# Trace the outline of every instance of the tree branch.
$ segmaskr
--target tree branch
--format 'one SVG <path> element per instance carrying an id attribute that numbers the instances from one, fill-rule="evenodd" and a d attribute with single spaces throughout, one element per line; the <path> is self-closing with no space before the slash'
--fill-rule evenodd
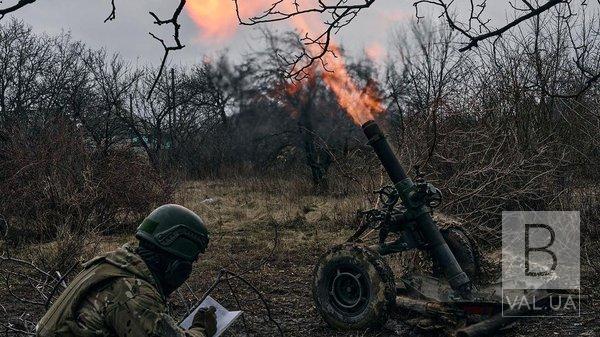
<path id="1" fill-rule="evenodd" d="M 308 77 L 307 70 L 313 66 L 315 62 L 320 62 L 324 69 L 327 69 L 327 64 L 323 59 L 326 54 L 331 53 L 335 58 L 335 54 L 331 47 L 332 35 L 337 33 L 341 29 L 351 23 L 362 10 L 372 6 L 375 0 L 364 0 L 361 2 L 349 5 L 347 0 L 336 0 L 335 4 L 330 5 L 326 4 L 324 0 L 319 0 L 316 7 L 301 9 L 299 3 L 295 0 L 291 1 L 279 0 L 275 2 L 261 14 L 257 16 L 248 18 L 242 18 L 240 11 L 239 0 L 234 0 L 236 12 L 238 20 L 241 25 L 251 26 L 259 24 L 282 21 L 309 14 L 329 14 L 330 19 L 324 22 L 326 28 L 319 33 L 304 32 L 304 36 L 298 39 L 305 47 L 299 54 L 290 58 L 282 58 L 287 65 L 289 70 L 286 71 L 288 78 L 299 80 Z M 286 5 L 291 5 L 293 9 L 289 10 L 281 8 Z"/>
<path id="2" fill-rule="evenodd" d="M 7 14 L 18 10 L 25 6 L 35 2 L 37 0 L 19 0 L 17 3 L 12 6 L 11 6 L 4 8 L 0 8 L 0 19 L 1 19 Z"/>
<path id="3" fill-rule="evenodd" d="M 164 52 L 158 72 L 147 96 L 148 100 L 150 98 L 157 84 L 160 79 L 163 72 L 170 52 L 173 51 L 183 49 L 185 46 L 181 43 L 180 38 L 180 30 L 181 26 L 178 20 L 181 13 L 186 4 L 186 0 L 180 0 L 178 7 L 175 10 L 171 18 L 166 20 L 161 20 L 154 12 L 148 12 L 154 19 L 154 24 L 161 26 L 165 24 L 169 24 L 173 26 L 173 36 L 175 45 L 169 46 L 168 47 L 164 40 L 158 37 L 154 33 L 149 33 L 153 38 L 160 42 L 163 47 Z"/>
<path id="4" fill-rule="evenodd" d="M 104 21 L 104 23 L 109 22 L 107 21 L 111 21 L 115 19 L 116 19 L 116 11 L 115 0 L 111 0 L 111 11 L 108 16 Z"/>

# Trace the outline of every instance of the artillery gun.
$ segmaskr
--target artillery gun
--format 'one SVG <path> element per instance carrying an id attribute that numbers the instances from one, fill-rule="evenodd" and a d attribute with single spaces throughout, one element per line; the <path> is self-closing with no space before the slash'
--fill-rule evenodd
<path id="1" fill-rule="evenodd" d="M 458 316 L 466 318 L 477 314 L 485 324 L 472 326 L 463 335 L 472 336 L 479 335 L 497 327 L 497 324 L 486 324 L 486 319 L 494 318 L 496 323 L 505 323 L 498 316 L 502 310 L 499 287 L 495 286 L 485 292 L 479 292 L 473 285 L 472 279 L 478 272 L 478 254 L 474 243 L 463 229 L 456 227 L 441 229 L 432 217 L 433 210 L 440 205 L 442 197 L 440 190 L 428 183 L 419 172 L 415 181 L 408 177 L 378 125 L 372 120 L 362 125 L 362 130 L 393 184 L 377 191 L 382 207 L 363 212 L 364 221 L 353 236 L 344 244 L 333 247 L 323 256 L 315 267 L 313 277 L 313 297 L 318 310 L 326 322 L 333 328 L 347 330 L 359 330 L 383 325 L 392 311 L 398 308 L 406 308 L 422 313 Z M 411 250 L 421 250 L 431 257 L 433 268 L 432 275 L 402 275 L 398 283 L 384 256 L 405 252 Z M 379 230 L 378 244 L 370 245 L 362 244 L 356 240 L 368 229 Z"/>

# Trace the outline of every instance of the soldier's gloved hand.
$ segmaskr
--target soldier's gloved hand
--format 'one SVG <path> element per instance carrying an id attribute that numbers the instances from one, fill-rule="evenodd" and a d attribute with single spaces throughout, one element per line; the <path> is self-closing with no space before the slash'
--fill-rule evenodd
<path id="1" fill-rule="evenodd" d="M 200 308 L 195 315 L 192 323 L 192 327 L 200 327 L 204 329 L 208 337 L 212 336 L 216 333 L 217 329 L 216 310 L 214 306 L 211 306 L 207 308 Z"/>

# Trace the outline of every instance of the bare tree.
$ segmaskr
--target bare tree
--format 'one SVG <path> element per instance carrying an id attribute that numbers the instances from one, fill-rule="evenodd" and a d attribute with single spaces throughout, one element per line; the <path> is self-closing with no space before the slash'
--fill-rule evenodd
<path id="1" fill-rule="evenodd" d="M 158 83 L 165 68 L 170 52 L 182 49 L 185 47 L 181 42 L 180 37 L 180 30 L 181 26 L 178 20 L 186 4 L 186 0 L 179 0 L 178 4 L 175 8 L 171 17 L 167 19 L 160 19 L 154 12 L 150 11 L 149 14 L 153 19 L 155 24 L 159 26 L 166 25 L 171 25 L 173 28 L 173 40 L 174 44 L 170 45 L 163 39 L 151 32 L 149 34 L 161 44 L 164 50 L 159 69 L 153 83 L 149 88 L 147 95 L 149 98 Z M 0 9 L 0 20 L 7 14 L 15 12 L 28 5 L 35 3 L 38 0 L 17 0 L 11 5 L 9 5 Z M 115 0 L 110 0 L 110 10 L 109 14 L 104 21 L 105 23 L 116 19 L 116 12 L 117 12 Z"/>
<path id="2" fill-rule="evenodd" d="M 458 33 L 432 28 L 419 24 L 406 36 L 400 35 L 395 39 L 398 52 L 392 56 L 388 72 L 388 87 L 392 124 L 399 127 L 398 147 L 405 163 L 426 164 L 433 177 L 446 192 L 444 212 L 462 217 L 486 240 L 497 230 L 498 215 L 502 209 L 543 209 L 566 201 L 573 187 L 573 177 L 580 174 L 579 167 L 594 171 L 594 156 L 597 140 L 592 134 L 598 127 L 599 116 L 593 105 L 598 94 L 597 85 L 589 88 L 585 95 L 557 96 L 553 94 L 581 88 L 585 82 L 574 62 L 569 30 L 562 19 L 549 12 L 540 16 L 540 25 L 533 23 L 516 28 L 515 37 L 508 35 L 494 44 L 478 49 L 475 53 L 463 54 L 451 47 Z M 547 92 L 544 88 L 552 88 L 554 93 Z"/>
<path id="3" fill-rule="evenodd" d="M 461 102 L 469 92 L 471 68 L 467 66 L 469 62 L 468 55 L 459 52 L 452 46 L 458 34 L 440 25 L 434 26 L 431 22 L 421 23 L 413 20 L 408 34 L 402 30 L 398 30 L 393 43 L 395 52 L 393 57 L 395 62 L 389 62 L 387 74 L 387 83 L 389 90 L 389 101 L 397 138 L 400 146 L 407 147 L 404 141 L 407 121 L 418 122 L 413 125 L 408 125 L 411 134 L 423 132 L 428 139 L 426 143 L 415 151 L 408 148 L 402 152 L 410 156 L 407 161 L 414 164 L 426 165 L 435 152 L 438 141 L 438 121 L 451 117 L 456 114 Z"/>
<path id="4" fill-rule="evenodd" d="M 234 0 L 239 23 L 243 25 L 251 25 L 288 20 L 296 16 L 311 15 L 325 15 L 325 29 L 313 35 L 308 33 L 299 38 L 301 42 L 310 47 L 301 49 L 299 53 L 285 59 L 288 69 L 287 75 L 292 78 L 301 79 L 308 75 L 306 71 L 318 60 L 326 68 L 323 57 L 332 51 L 332 36 L 349 24 L 363 11 L 371 7 L 376 0 L 347 1 L 343 0 L 320 0 L 314 5 L 304 5 L 292 0 L 276 0 L 259 15 L 248 18 L 241 17 L 239 9 L 241 0 Z M 429 7 L 439 11 L 439 17 L 443 19 L 452 30 L 456 30 L 465 40 L 460 50 L 465 51 L 478 46 L 484 41 L 499 38 L 520 25 L 552 9 L 561 7 L 563 19 L 568 20 L 580 13 L 584 13 L 587 1 L 582 2 L 583 8 L 576 13 L 572 8 L 574 0 L 556 0 L 540 1 L 522 0 L 508 3 L 514 11 L 514 18 L 499 26 L 493 26 L 487 12 L 488 0 L 471 1 L 466 5 L 462 5 L 458 2 L 442 0 L 415 0 L 413 4 L 418 19 L 422 18 L 422 7 Z M 150 13 L 156 25 L 171 25 L 173 29 L 173 44 L 169 45 L 165 40 L 152 33 L 149 34 L 162 45 L 164 52 L 156 77 L 147 94 L 149 99 L 163 72 L 170 52 L 185 48 L 180 39 L 180 27 L 179 18 L 186 4 L 186 0 L 179 1 L 170 18 L 162 19 L 152 12 Z M 0 19 L 5 15 L 16 11 L 37 0 L 19 0 L 12 4 L 0 9 Z M 116 9 L 115 0 L 110 0 L 110 13 L 104 22 L 116 19 Z M 600 77 L 581 67 L 583 73 L 587 74 L 589 86 Z M 465 18 L 461 18 L 456 12 L 469 13 Z M 577 56 L 580 60 L 584 59 L 585 49 Z M 578 50 L 582 50 L 580 44 Z"/>
<path id="5" fill-rule="evenodd" d="M 550 0 L 542 2 L 522 0 L 517 2 L 508 2 L 514 13 L 514 18 L 499 26 L 493 26 L 487 9 L 488 5 L 488 0 L 471 1 L 466 5 L 459 2 L 440 0 L 419 0 L 413 2 L 417 19 L 423 19 L 423 7 L 428 7 L 439 12 L 439 17 L 446 22 L 447 26 L 464 38 L 459 51 L 466 51 L 478 46 L 487 39 L 496 41 L 513 30 L 545 13 L 555 10 L 559 12 L 561 19 L 566 21 L 570 28 L 574 28 L 573 22 L 579 14 L 583 15 L 588 9 L 589 4 L 585 1 L 574 11 L 575 3 L 571 0 Z M 301 6 L 298 2 L 281 0 L 273 2 L 261 15 L 248 18 L 241 17 L 239 7 L 241 0 L 235 0 L 239 22 L 243 25 L 254 25 L 287 20 L 297 16 L 312 15 L 325 15 L 324 24 L 325 29 L 313 34 L 308 32 L 298 40 L 310 48 L 304 48 L 298 53 L 283 59 L 288 68 L 287 76 L 291 78 L 301 79 L 307 75 L 306 71 L 318 60 L 325 68 L 324 56 L 328 53 L 332 53 L 332 36 L 349 24 L 364 10 L 374 5 L 375 0 L 351 1 L 320 1 L 314 6 Z M 580 66 L 581 72 L 587 76 L 585 88 L 589 88 L 598 78 L 597 73 L 592 71 L 587 67 Z M 585 47 L 585 43 L 573 41 L 577 51 L 578 65 L 586 58 L 585 54 L 589 52 Z M 467 13 L 466 18 L 456 13 Z M 590 25 L 581 24 L 582 28 Z"/>
<path id="6" fill-rule="evenodd" d="M 243 83 L 245 74 L 238 71 L 238 69 L 233 69 L 231 63 L 224 54 L 217 59 L 212 61 L 205 60 L 202 65 L 196 67 L 192 70 L 191 85 L 197 87 L 194 89 L 203 92 L 206 96 L 204 102 L 217 112 L 223 125 L 228 125 L 228 111 L 230 115 L 235 108 L 235 104 L 241 89 L 240 87 Z"/>
<path id="7" fill-rule="evenodd" d="M 103 50 L 98 51 L 88 51 L 82 55 L 82 62 L 88 72 L 88 82 L 82 86 L 91 90 L 91 97 L 86 97 L 86 108 L 78 109 L 74 117 L 79 121 L 104 155 L 108 154 L 109 150 L 115 145 L 120 145 L 130 139 L 130 135 L 122 118 L 123 111 L 127 106 L 129 95 L 134 89 L 142 74 L 140 70 L 134 69 L 117 55 L 110 56 Z"/>
<path id="8" fill-rule="evenodd" d="M 0 41 L 1 62 L 0 75 L 0 109 L 2 116 L 5 121 L 12 119 L 26 119 L 28 114 L 33 112 L 40 104 L 44 97 L 39 89 L 49 73 L 52 61 L 52 41 L 37 38 L 32 32 L 30 28 L 26 28 L 22 23 L 14 20 L 1 32 Z"/>

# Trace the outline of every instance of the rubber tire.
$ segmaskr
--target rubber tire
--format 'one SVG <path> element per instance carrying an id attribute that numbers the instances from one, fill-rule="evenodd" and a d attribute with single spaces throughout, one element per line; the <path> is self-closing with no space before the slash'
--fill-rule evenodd
<path id="1" fill-rule="evenodd" d="M 358 330 L 370 328 L 381 328 L 386 322 L 390 313 L 395 306 L 396 288 L 393 272 L 381 255 L 362 245 L 349 243 L 333 247 L 321 257 L 313 272 L 313 298 L 317 309 L 327 324 L 336 330 Z M 357 314 L 353 316 L 348 316 L 336 309 L 331 300 L 328 287 L 332 275 L 340 264 L 350 264 L 360 270 L 362 275 L 367 276 L 368 294 L 367 305 Z"/>
<path id="2" fill-rule="evenodd" d="M 475 281 L 479 276 L 480 271 L 479 256 L 477 248 L 473 240 L 471 240 L 465 230 L 459 227 L 450 227 L 441 229 L 441 232 L 446 242 L 463 270 L 472 281 Z M 444 274 L 442 269 L 436 261 L 433 261 L 433 273 L 434 277 L 443 277 Z"/>

